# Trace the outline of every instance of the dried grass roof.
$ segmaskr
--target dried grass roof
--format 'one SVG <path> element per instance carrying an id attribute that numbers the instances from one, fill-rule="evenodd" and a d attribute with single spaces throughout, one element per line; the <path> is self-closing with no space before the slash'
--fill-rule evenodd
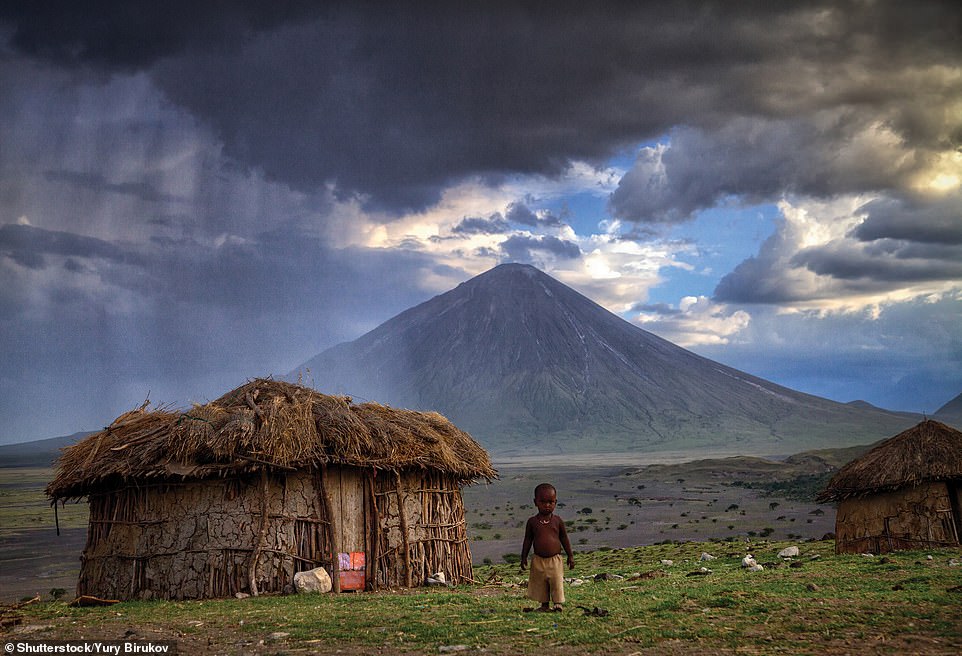
<path id="1" fill-rule="evenodd" d="M 160 479 L 222 476 L 260 469 L 302 469 L 329 463 L 386 469 L 427 468 L 449 473 L 462 483 L 497 476 L 484 449 L 475 440 L 438 413 L 396 409 L 374 403 L 355 405 L 349 397 L 325 395 L 300 385 L 266 379 L 255 379 L 214 401 L 180 413 L 164 408 L 147 410 L 146 405 L 121 415 L 108 427 L 65 449 L 58 462 L 56 476 L 45 491 L 52 499 L 77 498 L 119 483 Z"/>
<path id="2" fill-rule="evenodd" d="M 962 432 L 937 421 L 925 420 L 912 428 L 884 441 L 861 457 L 849 463 L 840 469 L 817 498 L 818 502 L 839 501 L 849 498 L 916 485 L 924 482 L 962 478 Z"/>

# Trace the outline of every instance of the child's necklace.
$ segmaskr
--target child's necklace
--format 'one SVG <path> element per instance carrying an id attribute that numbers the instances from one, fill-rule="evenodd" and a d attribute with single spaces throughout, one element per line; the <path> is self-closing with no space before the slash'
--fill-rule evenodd
<path id="1" fill-rule="evenodd" d="M 541 520 L 539 517 L 539 523 L 546 525 L 550 523 L 551 521 L 550 516 L 549 519 L 545 520 Z"/>

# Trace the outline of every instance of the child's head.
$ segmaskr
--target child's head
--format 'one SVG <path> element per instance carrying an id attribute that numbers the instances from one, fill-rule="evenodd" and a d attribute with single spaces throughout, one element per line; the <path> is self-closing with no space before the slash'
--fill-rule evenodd
<path id="1" fill-rule="evenodd" d="M 535 488 L 534 495 L 534 501 L 541 514 L 551 514 L 556 506 L 557 500 L 557 493 L 555 487 L 548 483 L 542 483 Z"/>

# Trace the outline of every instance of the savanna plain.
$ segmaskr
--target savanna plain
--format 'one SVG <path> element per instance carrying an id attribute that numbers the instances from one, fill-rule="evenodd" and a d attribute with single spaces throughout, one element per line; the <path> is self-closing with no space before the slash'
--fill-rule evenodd
<path id="1" fill-rule="evenodd" d="M 962 654 L 962 552 L 955 550 L 900 552 L 883 556 L 835 555 L 833 542 L 834 508 L 813 503 L 814 491 L 825 481 L 824 458 L 778 462 L 748 458 L 717 458 L 685 463 L 603 465 L 595 463 L 498 463 L 500 479 L 465 489 L 468 531 L 475 563 L 473 585 L 337 595 L 301 595 L 177 602 L 126 602 L 104 607 L 71 608 L 86 524 L 85 503 L 59 508 L 60 536 L 56 534 L 53 511 L 41 493 L 52 473 L 46 468 L 0 468 L 0 631 L 5 640 L 171 640 L 182 654 L 532 654 Z M 564 613 L 525 613 L 524 576 L 517 566 L 525 519 L 534 513 L 532 487 L 545 479 L 555 484 L 576 556 L 576 569 L 569 571 Z M 740 561 L 749 552 L 766 568 L 749 573 Z M 795 558 L 780 558 L 778 552 L 793 545 L 800 551 Z"/>

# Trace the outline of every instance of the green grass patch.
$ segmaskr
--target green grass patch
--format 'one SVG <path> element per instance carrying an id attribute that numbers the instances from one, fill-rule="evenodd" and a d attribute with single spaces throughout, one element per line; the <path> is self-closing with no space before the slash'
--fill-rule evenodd
<path id="1" fill-rule="evenodd" d="M 440 648 L 458 645 L 495 654 L 539 653 L 550 647 L 578 654 L 610 649 L 622 651 L 680 642 L 695 653 L 748 647 L 765 652 L 842 653 L 862 640 L 886 647 L 878 653 L 897 653 L 927 644 L 940 654 L 962 648 L 962 617 L 957 613 L 962 596 L 951 589 L 962 584 L 962 568 L 949 562 L 962 557 L 960 551 L 900 552 L 881 565 L 878 558 L 833 555 L 833 542 L 802 542 L 799 568 L 791 568 L 776 555 L 789 542 L 756 542 L 750 545 L 692 542 L 579 553 L 568 584 L 566 612 L 543 614 L 521 612 L 533 603 L 524 598 L 524 576 L 514 564 L 476 567 L 478 585 L 363 594 L 272 596 L 255 598 L 173 602 L 128 602 L 104 608 L 70 608 L 63 602 L 47 601 L 20 609 L 24 624 L 39 626 L 31 638 L 122 637 L 125 631 L 177 640 L 187 647 L 200 645 L 227 653 L 240 653 L 262 644 L 277 646 L 273 653 L 332 651 L 347 646 L 386 653 L 439 653 Z M 746 572 L 739 563 L 747 548 L 760 561 L 779 564 L 756 573 Z M 605 616 L 586 615 L 581 608 L 608 610 Z M 718 559 L 702 563 L 698 556 L 707 550 Z M 704 566 L 711 567 L 709 575 L 687 576 Z"/>

